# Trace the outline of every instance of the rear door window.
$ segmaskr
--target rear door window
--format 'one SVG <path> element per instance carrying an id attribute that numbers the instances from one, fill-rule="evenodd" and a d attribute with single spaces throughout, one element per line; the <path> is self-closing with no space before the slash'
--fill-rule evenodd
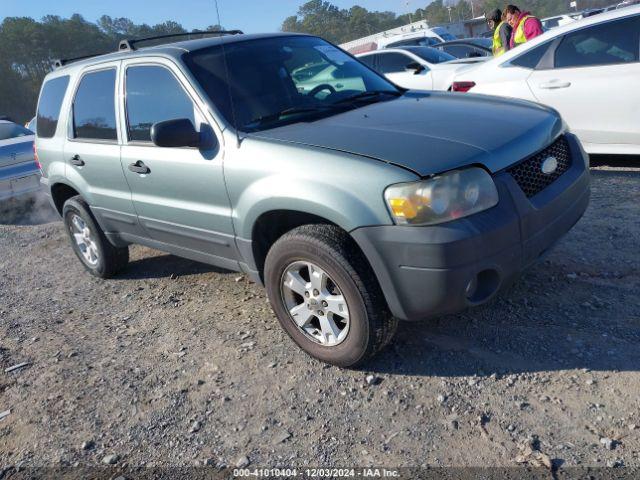
<path id="1" fill-rule="evenodd" d="M 40 97 L 37 112 L 37 136 L 44 138 L 50 138 L 54 136 L 56 130 L 62 104 L 69 81 L 69 76 L 62 76 L 47 81 L 44 83 Z"/>
<path id="2" fill-rule="evenodd" d="M 579 67 L 638 62 L 640 38 L 640 17 L 635 17 L 618 20 L 585 28 L 565 35 L 555 53 L 555 68 L 561 68 Z"/>
<path id="3" fill-rule="evenodd" d="M 127 69 L 126 78 L 126 107 L 128 126 L 128 137 L 130 141 L 138 141 L 151 142 L 150 130 L 153 124 L 159 122 L 174 119 L 189 119 L 196 128 L 194 104 L 177 79 L 167 68 L 159 66 L 132 66 Z"/>
<path id="4" fill-rule="evenodd" d="M 73 106 L 73 137 L 79 139 L 117 140 L 116 116 L 115 111 L 115 92 L 116 68 L 88 73 L 82 77 L 75 96 Z"/>
<path id="5" fill-rule="evenodd" d="M 393 52 L 387 53 L 380 53 L 378 60 L 378 71 L 384 74 L 394 73 L 405 72 L 405 68 L 408 64 L 412 62 L 411 58 L 402 54 Z"/>
<path id="6" fill-rule="evenodd" d="M 363 63 L 370 67 L 370 68 L 374 68 L 375 59 L 376 55 L 366 55 L 368 56 L 359 57 L 358 59 Z"/>

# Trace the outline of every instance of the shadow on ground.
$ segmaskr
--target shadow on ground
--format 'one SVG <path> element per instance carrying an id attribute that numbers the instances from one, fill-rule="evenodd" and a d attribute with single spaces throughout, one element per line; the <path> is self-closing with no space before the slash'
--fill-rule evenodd
<path id="1" fill-rule="evenodd" d="M 194 275 L 212 272 L 222 274 L 239 274 L 229 270 L 167 254 L 161 254 L 156 256 L 146 257 L 132 261 L 128 264 L 127 269 L 113 278 L 117 280 L 148 279 L 155 279 L 171 277 L 173 275 L 181 276 L 186 275 Z"/>

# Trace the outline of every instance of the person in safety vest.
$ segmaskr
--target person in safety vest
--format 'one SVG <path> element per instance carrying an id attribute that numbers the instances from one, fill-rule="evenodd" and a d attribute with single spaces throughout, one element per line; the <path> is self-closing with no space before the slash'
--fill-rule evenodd
<path id="1" fill-rule="evenodd" d="M 506 21 L 512 26 L 512 33 L 510 41 L 510 47 L 513 48 L 530 40 L 543 33 L 542 25 L 539 19 L 531 14 L 530 12 L 521 12 L 517 6 L 509 5 L 505 9 Z"/>
<path id="2" fill-rule="evenodd" d="M 489 27 L 493 32 L 493 42 L 492 49 L 493 55 L 497 57 L 501 55 L 510 49 L 510 40 L 512 31 L 512 27 L 504 20 L 504 16 L 499 9 L 496 9 L 485 15 Z"/>

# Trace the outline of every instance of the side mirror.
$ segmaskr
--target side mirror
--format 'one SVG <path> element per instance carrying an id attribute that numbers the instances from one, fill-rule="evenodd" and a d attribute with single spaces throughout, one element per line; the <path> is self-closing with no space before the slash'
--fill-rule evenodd
<path id="1" fill-rule="evenodd" d="M 425 70 L 424 66 L 417 62 L 411 62 L 405 66 L 405 71 L 409 72 L 412 71 L 414 72 L 414 76 L 420 73 Z"/>
<path id="2" fill-rule="evenodd" d="M 163 147 L 201 147 L 200 133 L 196 131 L 192 123 L 189 119 L 183 118 L 181 119 L 175 119 L 154 123 L 151 129 L 151 139 L 156 146 Z"/>

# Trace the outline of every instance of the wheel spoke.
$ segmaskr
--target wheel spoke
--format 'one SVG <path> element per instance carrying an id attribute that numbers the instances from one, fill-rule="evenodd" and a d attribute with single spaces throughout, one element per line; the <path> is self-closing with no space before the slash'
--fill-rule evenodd
<path id="1" fill-rule="evenodd" d="M 92 259 L 92 263 L 93 262 L 97 261 L 98 257 L 98 249 L 96 244 L 94 243 L 96 242 L 91 241 L 89 244 L 89 251 L 91 255 Z"/>
<path id="2" fill-rule="evenodd" d="M 324 341 L 323 343 L 333 343 L 337 342 L 340 330 L 332 319 L 325 315 L 323 316 L 319 316 L 320 325 L 322 334 Z"/>
<path id="3" fill-rule="evenodd" d="M 78 232 L 82 232 L 85 226 L 84 222 L 76 215 L 74 215 L 72 219 L 72 222 L 73 224 L 76 228 Z"/>
<path id="4" fill-rule="evenodd" d="M 79 246 L 85 243 L 84 239 L 84 235 L 77 233 L 73 233 L 74 238 L 76 242 Z"/>
<path id="5" fill-rule="evenodd" d="M 349 318 L 349 313 L 347 305 L 345 300 L 342 295 L 333 295 L 325 297 L 325 300 L 329 306 L 326 307 L 327 311 L 335 315 L 345 318 Z"/>
<path id="6" fill-rule="evenodd" d="M 289 312 L 296 323 L 301 328 L 308 324 L 310 320 L 314 317 L 314 312 L 310 311 L 305 303 L 303 303 L 290 309 Z"/>
<path id="7" fill-rule="evenodd" d="M 319 290 L 317 291 L 321 292 L 325 291 L 328 276 L 323 270 L 316 266 L 312 264 L 307 264 L 308 266 L 310 281 L 314 289 Z"/>
<path id="8" fill-rule="evenodd" d="M 300 276 L 299 272 L 292 271 L 288 271 L 284 285 L 290 289 L 294 292 L 303 297 L 307 289 L 307 282 Z"/>

